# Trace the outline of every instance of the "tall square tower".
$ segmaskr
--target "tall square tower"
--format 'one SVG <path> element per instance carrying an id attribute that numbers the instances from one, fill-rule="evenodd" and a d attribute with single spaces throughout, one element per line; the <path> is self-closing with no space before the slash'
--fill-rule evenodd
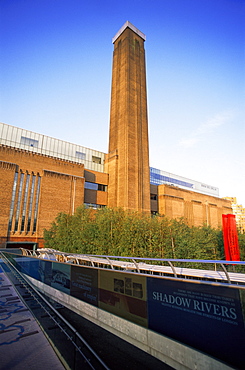
<path id="1" fill-rule="evenodd" d="M 130 22 L 126 22 L 113 39 L 114 46 L 112 80 L 109 143 L 109 149 L 105 164 L 105 170 L 109 175 L 108 198 L 108 207 L 119 207 L 146 212 L 150 212 L 150 187 L 149 164 L 148 126 L 147 107 L 146 75 L 144 41 L 146 36 L 130 23 Z"/>

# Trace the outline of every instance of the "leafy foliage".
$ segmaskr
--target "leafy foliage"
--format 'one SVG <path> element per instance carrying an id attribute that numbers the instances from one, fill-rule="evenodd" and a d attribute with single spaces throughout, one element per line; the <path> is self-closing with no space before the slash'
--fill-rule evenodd
<path id="1" fill-rule="evenodd" d="M 51 248 L 70 253 L 90 254 L 120 256 L 134 256 L 148 258 L 204 259 L 210 259 L 215 260 L 224 258 L 222 231 L 204 225 L 203 227 L 190 227 L 182 220 L 168 219 L 163 216 L 150 217 L 150 216 L 132 211 L 125 211 L 121 209 L 116 209 L 104 208 L 96 211 L 83 207 L 79 207 L 73 216 L 64 213 L 60 213 L 52 224 L 49 230 L 44 230 L 45 247 Z M 241 254 L 241 260 L 245 260 L 245 234 L 239 234 L 239 239 Z"/>

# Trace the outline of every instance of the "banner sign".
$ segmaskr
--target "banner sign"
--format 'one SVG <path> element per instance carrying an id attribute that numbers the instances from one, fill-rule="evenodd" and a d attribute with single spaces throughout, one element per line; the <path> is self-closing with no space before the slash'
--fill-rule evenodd
<path id="1" fill-rule="evenodd" d="M 79 266 L 71 266 L 71 295 L 86 302 L 95 306 L 98 306 L 98 270 L 90 268 L 87 268 Z"/>
<path id="2" fill-rule="evenodd" d="M 39 270 L 39 266 L 40 260 L 36 258 L 18 256 L 17 258 L 16 256 L 16 266 L 19 270 L 21 272 L 34 278 L 35 279 L 40 280 Z"/>
<path id="3" fill-rule="evenodd" d="M 99 307 L 118 316 L 122 317 L 139 325 L 146 327 L 147 325 L 147 312 L 146 277 L 133 274 L 99 270 Z"/>
<path id="4" fill-rule="evenodd" d="M 185 344 L 227 363 L 236 368 L 244 368 L 245 318 L 245 289 L 237 289 L 227 285 L 221 286 L 205 283 L 171 280 L 155 276 L 153 277 L 110 270 L 105 270 L 50 261 L 39 260 L 35 258 L 15 256 L 14 259 L 19 270 L 63 292 L 120 317 Z"/>
<path id="5" fill-rule="evenodd" d="M 244 358 L 244 348 L 245 338 L 244 321 L 240 299 L 239 290 L 203 284 L 191 283 L 155 278 L 147 278 L 148 308 L 148 328 L 200 350 L 229 363 L 232 358 L 237 366 Z"/>
<path id="6" fill-rule="evenodd" d="M 40 260 L 39 263 L 39 272 L 40 278 L 39 280 L 45 284 L 51 286 L 52 276 L 52 261 L 48 261 Z"/>
<path id="7" fill-rule="evenodd" d="M 222 214 L 223 233 L 224 247 L 226 260 L 229 261 L 240 261 L 240 254 L 238 240 L 237 228 L 236 224 L 235 215 L 231 214 Z"/>
<path id="8" fill-rule="evenodd" d="M 52 275 L 51 284 L 50 282 L 51 287 L 55 288 L 67 294 L 70 294 L 70 271 L 71 267 L 70 265 L 57 262 L 52 262 Z"/>

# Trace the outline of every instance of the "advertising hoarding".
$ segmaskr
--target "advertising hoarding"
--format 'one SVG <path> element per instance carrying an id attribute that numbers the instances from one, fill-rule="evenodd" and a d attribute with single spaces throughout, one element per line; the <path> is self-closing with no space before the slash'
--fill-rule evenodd
<path id="1" fill-rule="evenodd" d="M 207 284 L 191 283 L 180 281 L 155 278 L 147 278 L 148 306 L 148 328 L 200 350 L 224 361 L 230 362 L 232 353 L 232 360 L 238 367 L 244 359 L 244 347 L 245 339 L 244 320 L 239 291 L 225 286 L 214 286 Z"/>
<path id="2" fill-rule="evenodd" d="M 40 281 L 47 285 L 51 286 L 52 276 L 52 261 L 48 261 L 40 260 L 39 263 L 39 269 Z"/>
<path id="3" fill-rule="evenodd" d="M 155 276 L 153 277 L 93 268 L 41 260 L 35 258 L 15 256 L 16 264 L 19 270 L 63 292 L 127 320 L 178 341 L 217 358 L 237 368 L 244 369 L 245 317 L 245 290 L 226 285 L 213 285 L 209 283 L 182 281 L 177 279 L 171 280 Z"/>
<path id="4" fill-rule="evenodd" d="M 141 326 L 147 327 L 147 305 L 146 282 L 146 277 L 133 274 L 110 271 L 105 271 L 99 270 L 99 307 L 111 313 L 124 318 Z"/>
<path id="5" fill-rule="evenodd" d="M 17 256 L 15 259 L 16 259 L 16 263 L 18 267 L 19 271 L 34 278 L 38 280 L 40 280 L 39 267 L 40 260 L 36 258 L 24 257 Z"/>
<path id="6" fill-rule="evenodd" d="M 87 268 L 79 266 L 71 266 L 71 295 L 79 299 L 95 306 L 98 306 L 98 270 L 91 268 Z"/>
<path id="7" fill-rule="evenodd" d="M 67 294 L 70 294 L 70 273 L 71 267 L 69 264 L 65 264 L 56 262 L 52 262 L 52 275 L 51 284 L 50 282 L 51 287 L 55 288 Z"/>

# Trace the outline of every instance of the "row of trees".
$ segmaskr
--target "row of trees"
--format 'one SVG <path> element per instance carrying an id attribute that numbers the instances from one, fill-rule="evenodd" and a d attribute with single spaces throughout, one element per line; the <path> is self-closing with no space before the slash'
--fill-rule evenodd
<path id="1" fill-rule="evenodd" d="M 103 208 L 95 212 L 91 209 L 81 207 L 77 209 L 74 215 L 60 213 L 52 224 L 50 229 L 44 231 L 45 247 L 57 249 L 64 252 L 75 253 L 120 256 L 134 256 L 148 258 L 166 258 L 189 259 L 224 259 L 224 253 L 222 231 L 207 226 L 197 227 L 191 227 L 186 224 L 183 219 L 179 220 L 168 219 L 160 216 L 151 217 L 135 212 L 118 209 Z M 241 252 L 241 259 L 245 260 L 245 234 L 239 234 L 239 241 Z"/>

